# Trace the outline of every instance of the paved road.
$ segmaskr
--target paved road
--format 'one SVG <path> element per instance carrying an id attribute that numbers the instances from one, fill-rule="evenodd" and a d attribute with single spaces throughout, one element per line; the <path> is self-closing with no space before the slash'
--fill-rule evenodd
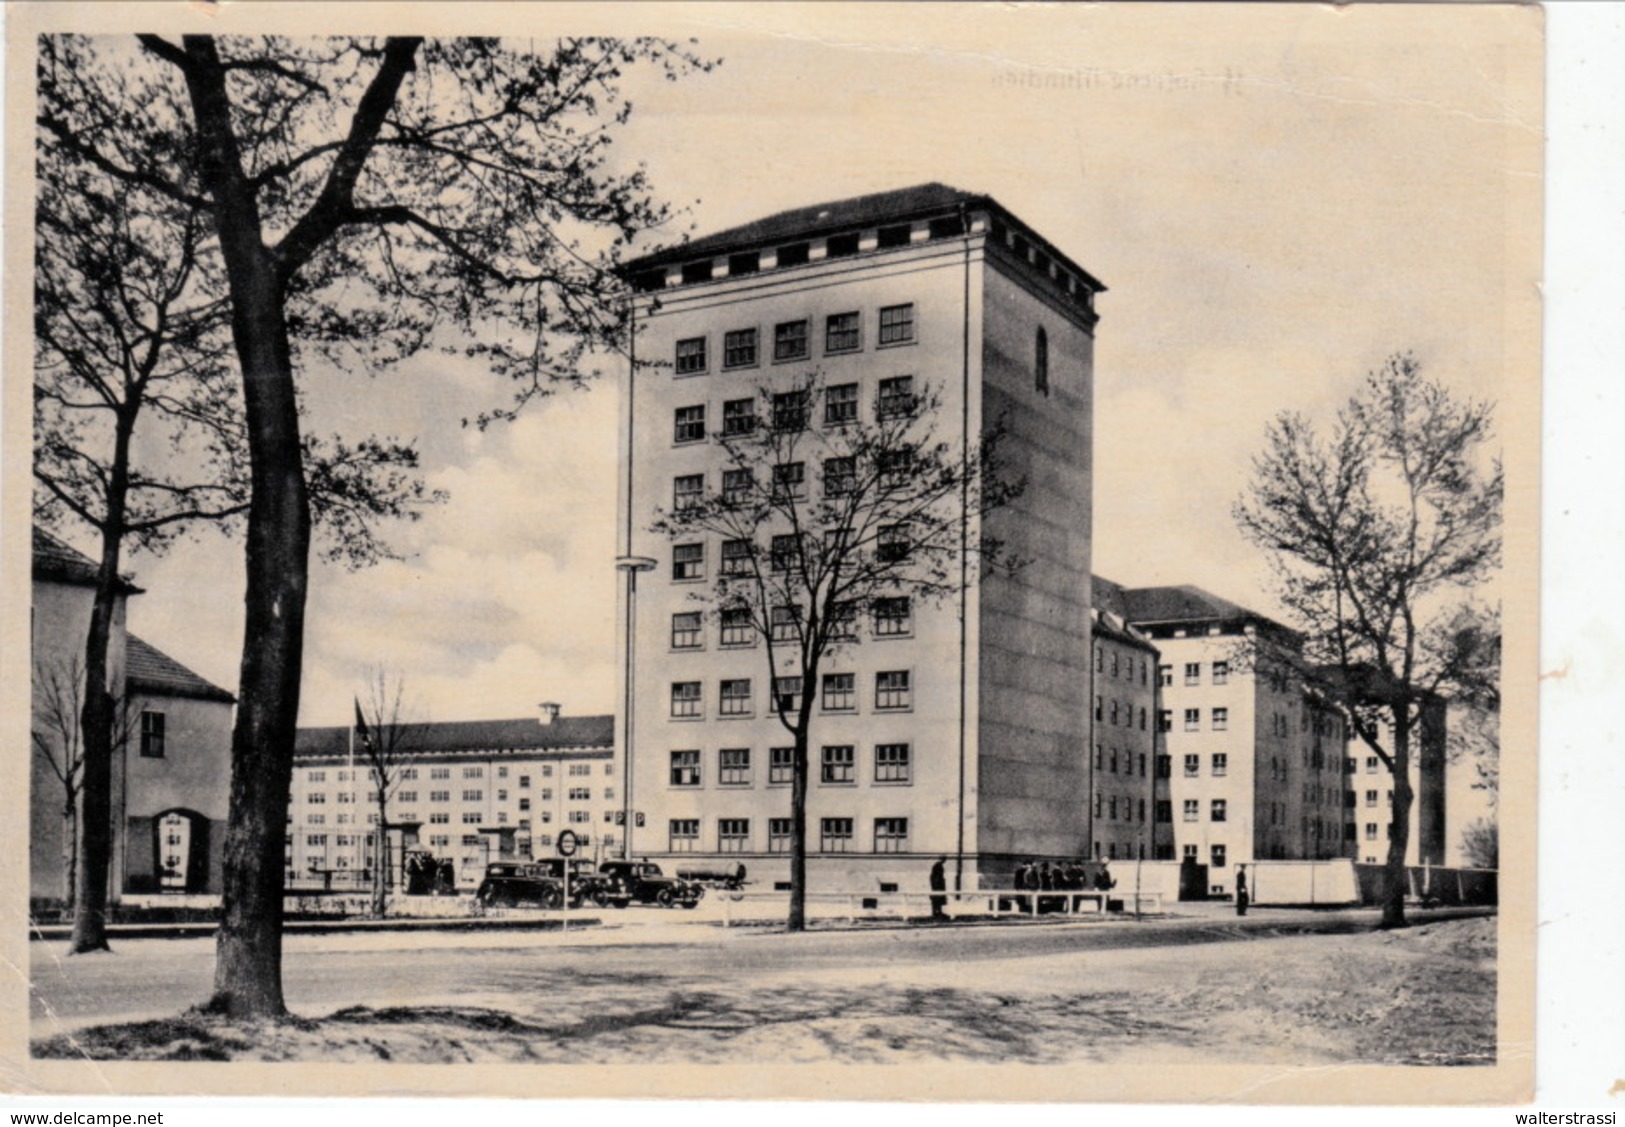
<path id="1" fill-rule="evenodd" d="M 655 910 L 614 913 L 611 926 L 571 934 L 513 932 L 358 933 L 290 936 L 285 940 L 284 983 L 289 1006 L 312 1017 L 351 1005 L 447 1004 L 532 1007 L 585 988 L 662 992 L 723 975 L 735 984 L 795 975 L 867 975 L 999 961 L 1010 974 L 1009 964 L 1095 950 L 1186 945 L 1369 929 L 1377 919 L 1374 911 L 1259 911 L 1243 920 L 1214 912 L 1138 923 L 1127 919 L 878 928 L 787 935 L 763 928 L 726 929 Z M 94 1023 L 171 1015 L 208 996 L 213 968 L 213 939 L 134 939 L 118 943 L 114 953 L 66 958 L 60 942 L 31 943 L 31 1034 L 36 1037 Z"/>

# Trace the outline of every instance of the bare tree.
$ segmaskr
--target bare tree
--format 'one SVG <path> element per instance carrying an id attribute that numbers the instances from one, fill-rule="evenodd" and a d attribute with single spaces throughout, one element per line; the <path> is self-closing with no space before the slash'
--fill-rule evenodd
<path id="1" fill-rule="evenodd" d="M 935 429 L 942 401 L 933 389 L 914 387 L 908 376 L 883 387 L 868 419 L 857 402 L 828 397 L 817 375 L 787 387 L 757 389 L 754 413 L 733 415 L 713 437 L 726 456 L 719 489 L 708 489 L 703 479 L 659 516 L 652 529 L 678 542 L 701 535 L 721 538 L 722 563 L 708 602 L 724 631 L 743 631 L 763 641 L 773 712 L 792 737 L 789 931 L 805 928 L 808 747 L 821 673 L 826 660 L 870 634 L 903 629 L 920 603 L 934 603 L 958 593 L 969 571 L 960 565 L 974 555 L 984 571 L 1000 566 L 1001 543 L 979 534 L 980 516 L 1013 501 L 1026 483 L 1000 479 L 996 460 L 997 430 L 967 449 L 942 440 Z M 823 425 L 814 425 L 813 411 L 824 411 Z"/>
<path id="2" fill-rule="evenodd" d="M 1465 864 L 1471 868 L 1494 869 L 1499 868 L 1498 837 L 1498 825 L 1493 819 L 1479 819 L 1470 823 L 1463 829 L 1461 840 Z"/>
<path id="3" fill-rule="evenodd" d="M 400 769 L 408 751 L 421 740 L 427 725 L 411 717 L 414 709 L 406 702 L 404 677 L 379 666 L 369 672 L 364 696 L 356 699 L 356 737 L 368 770 L 367 780 L 375 807 L 374 850 L 372 882 L 372 915 L 381 919 L 386 913 L 390 864 L 388 848 L 389 803 L 400 781 Z"/>
<path id="4" fill-rule="evenodd" d="M 1385 764 L 1393 780 L 1392 832 L 1386 862 L 1382 927 L 1404 927 L 1405 863 L 1413 796 L 1410 777 L 1423 711 L 1431 702 L 1482 681 L 1487 646 L 1498 646 L 1498 630 L 1486 629 L 1484 616 L 1464 614 L 1499 562 L 1502 480 L 1498 458 L 1483 466 L 1493 413 L 1489 403 L 1458 400 L 1444 385 L 1424 377 L 1414 356 L 1390 356 L 1343 409 L 1325 440 L 1304 416 L 1283 412 L 1268 429 L 1266 451 L 1254 461 L 1252 483 L 1234 512 L 1243 534 L 1268 553 L 1276 574 L 1278 595 L 1305 635 L 1302 678 L 1344 716 L 1348 729 Z"/>
<path id="5" fill-rule="evenodd" d="M 674 79 L 704 63 L 686 49 L 657 41 L 562 40 L 537 55 L 521 54 L 494 40 L 181 38 L 146 35 L 139 59 L 101 42 L 63 41 L 79 57 L 56 84 L 59 96 L 38 120 L 55 144 L 104 176 L 149 188 L 206 213 L 217 238 L 234 349 L 240 369 L 250 463 L 244 651 L 240 675 L 213 1010 L 244 1017 L 282 1015 L 280 842 L 289 794 L 302 662 L 312 505 L 303 470 L 298 378 L 313 348 L 368 370 L 455 337 L 457 347 L 517 382 L 513 401 L 480 417 L 504 416 L 561 382 L 579 382 L 590 372 L 589 349 L 620 345 L 624 313 L 613 271 L 628 240 L 668 214 L 650 198 L 642 171 L 616 172 L 607 159 L 614 132 L 631 111 L 617 91 L 623 68 L 648 61 Z"/>

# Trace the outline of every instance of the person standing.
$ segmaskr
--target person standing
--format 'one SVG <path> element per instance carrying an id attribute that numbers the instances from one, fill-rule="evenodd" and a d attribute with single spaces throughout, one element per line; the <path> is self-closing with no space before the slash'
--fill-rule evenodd
<path id="1" fill-rule="evenodd" d="M 932 867 L 929 874 L 929 886 L 932 894 L 930 898 L 932 919 L 945 919 L 946 896 L 945 857 L 939 857 Z"/>
<path id="2" fill-rule="evenodd" d="M 1245 916 L 1250 902 L 1246 875 L 1244 866 L 1238 865 L 1236 881 L 1236 911 L 1238 916 Z"/>

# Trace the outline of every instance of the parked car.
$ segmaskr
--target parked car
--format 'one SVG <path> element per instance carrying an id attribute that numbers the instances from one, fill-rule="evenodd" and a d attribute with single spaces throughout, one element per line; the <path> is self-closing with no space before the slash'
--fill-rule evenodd
<path id="1" fill-rule="evenodd" d="M 557 908 L 563 904 L 563 881 L 554 877 L 546 865 L 538 863 L 512 862 L 495 862 L 487 865 L 484 877 L 476 892 L 476 902 L 485 906 L 512 906 L 523 903 L 532 903 L 544 908 Z"/>
<path id="2" fill-rule="evenodd" d="M 611 882 L 594 869 L 590 860 L 583 858 L 568 859 L 555 857 L 534 862 L 537 866 L 545 870 L 548 876 L 559 883 L 562 889 L 567 865 L 569 873 L 569 901 L 572 908 L 587 903 L 602 907 L 609 905 Z"/>
<path id="3" fill-rule="evenodd" d="M 610 861 L 600 865 L 600 873 L 610 885 L 605 891 L 607 901 L 617 907 L 625 907 L 632 902 L 670 907 L 677 906 L 693 909 L 704 895 L 704 888 L 700 885 L 663 874 L 658 865 L 650 862 Z"/>
<path id="4" fill-rule="evenodd" d="M 681 864 L 676 867 L 676 876 L 680 879 L 707 887 L 713 887 L 736 891 L 744 886 L 747 871 L 746 866 L 739 861 L 729 863 L 697 864 Z"/>

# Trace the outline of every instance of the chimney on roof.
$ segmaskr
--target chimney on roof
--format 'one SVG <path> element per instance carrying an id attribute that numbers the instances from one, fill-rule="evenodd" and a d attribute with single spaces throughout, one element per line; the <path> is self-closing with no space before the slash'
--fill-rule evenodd
<path id="1" fill-rule="evenodd" d="M 540 710 L 539 723 L 544 726 L 550 725 L 559 718 L 561 707 L 560 703 L 550 702 L 542 702 L 539 706 Z"/>

